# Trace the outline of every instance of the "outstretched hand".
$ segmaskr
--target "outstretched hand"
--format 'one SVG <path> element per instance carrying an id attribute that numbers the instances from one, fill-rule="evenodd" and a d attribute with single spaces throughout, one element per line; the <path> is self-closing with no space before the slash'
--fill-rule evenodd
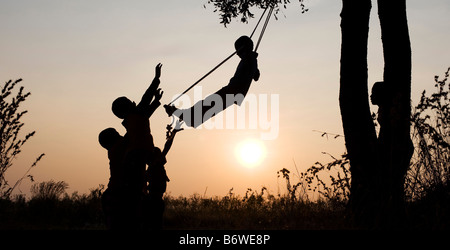
<path id="1" fill-rule="evenodd" d="M 159 62 L 155 68 L 155 78 L 158 79 L 159 79 L 161 75 L 161 72 L 162 64 L 160 63 Z"/>
<path id="2" fill-rule="evenodd" d="M 173 128 L 173 133 L 176 133 L 185 129 L 181 128 L 181 127 L 184 122 L 184 121 L 177 120 L 176 123 L 174 130 Z"/>
<path id="3" fill-rule="evenodd" d="M 184 130 L 182 127 L 181 129 L 181 127 L 184 122 L 182 121 L 177 120 L 174 128 L 173 129 L 172 124 L 168 124 L 166 128 L 167 130 L 166 135 L 166 139 L 169 140 L 173 140 L 177 132 Z"/>

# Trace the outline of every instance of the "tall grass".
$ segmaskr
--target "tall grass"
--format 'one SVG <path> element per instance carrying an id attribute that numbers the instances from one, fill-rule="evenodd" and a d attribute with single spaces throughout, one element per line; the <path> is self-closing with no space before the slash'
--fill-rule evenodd
<path id="1" fill-rule="evenodd" d="M 260 190 L 248 189 L 244 196 L 234 194 L 232 188 L 225 197 L 207 197 L 196 194 L 189 197 L 165 195 L 164 199 L 166 206 L 164 217 L 164 229 L 285 229 L 346 229 L 344 207 L 328 202 L 324 199 L 313 201 L 302 199 L 292 193 L 273 195 L 268 193 L 266 187 Z M 56 229 L 60 230 L 73 229 L 106 229 L 104 217 L 101 205 L 101 194 L 104 187 L 100 186 L 86 195 L 80 195 L 76 192 L 71 195 L 65 193 L 59 196 L 42 194 L 42 190 L 28 200 L 23 196 L 17 196 L 13 199 L 0 200 L 0 229 Z M 53 184 L 42 184 L 37 186 L 53 185 L 59 182 L 48 182 Z"/>
<path id="2" fill-rule="evenodd" d="M 283 229 L 342 229 L 346 228 L 344 216 L 344 210 L 339 207 L 333 206 L 324 200 L 321 200 L 313 202 L 304 200 L 292 199 L 293 195 L 275 196 L 268 194 L 265 188 L 262 188 L 260 192 L 256 190 L 248 189 L 244 197 L 236 196 L 230 189 L 230 193 L 224 197 L 202 197 L 198 195 L 194 195 L 188 198 L 184 197 L 175 198 L 168 195 L 165 199 L 166 203 L 165 224 L 166 228 L 171 229 Z"/>
<path id="3" fill-rule="evenodd" d="M 41 189 L 29 199 L 22 195 L 18 195 L 11 199 L 0 199 L 0 229 L 54 229 L 58 230 L 81 229 L 105 229 L 104 221 L 104 217 L 101 204 L 101 194 L 104 188 L 101 184 L 98 188 L 91 189 L 89 194 L 80 195 L 76 192 L 70 195 L 64 192 L 58 192 L 58 195 L 54 195 L 54 191 L 45 192 L 44 190 L 52 190 L 47 188 Z M 66 182 L 58 182 L 50 181 L 35 185 L 36 190 L 40 186 L 58 186 L 67 188 Z"/>
<path id="4" fill-rule="evenodd" d="M 428 96 L 425 90 L 423 92 L 421 98 L 415 109 L 412 119 L 413 129 L 413 138 L 415 142 L 415 150 L 412 162 L 406 178 L 405 188 L 408 200 L 416 200 L 424 198 L 430 193 L 445 189 L 449 190 L 450 178 L 450 104 L 449 97 L 450 85 L 447 81 L 450 73 L 450 66 L 442 80 L 437 76 L 435 76 L 435 92 Z"/>

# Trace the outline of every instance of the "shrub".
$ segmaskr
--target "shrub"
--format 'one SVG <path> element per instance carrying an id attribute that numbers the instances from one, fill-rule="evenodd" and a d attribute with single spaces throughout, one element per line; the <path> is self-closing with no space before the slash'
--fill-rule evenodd
<path id="1" fill-rule="evenodd" d="M 67 183 L 63 181 L 60 181 L 56 182 L 52 180 L 50 180 L 50 181 L 38 183 L 33 184 L 30 191 L 31 191 L 32 195 L 32 199 L 57 200 L 65 193 L 65 192 L 68 187 Z"/>
<path id="2" fill-rule="evenodd" d="M 14 185 L 10 185 L 6 179 L 6 172 L 13 164 L 14 160 L 21 151 L 21 147 L 35 134 L 35 131 L 26 134 L 24 138 L 19 139 L 20 132 L 24 124 L 21 119 L 28 111 L 19 111 L 19 107 L 31 93 L 24 93 L 24 86 L 21 87 L 14 97 L 10 97 L 13 93 L 15 86 L 23 80 L 19 79 L 15 81 L 9 80 L 5 84 L 1 89 L 0 96 L 0 198 L 9 199 L 13 190 L 19 186 L 23 179 L 28 178 L 33 182 L 33 176 L 29 174 L 30 170 L 40 161 L 44 154 L 41 154 L 29 168 L 22 177 L 17 180 Z"/>
<path id="3" fill-rule="evenodd" d="M 438 76 L 434 76 L 436 92 L 427 97 L 426 91 L 423 91 L 421 98 L 414 110 L 412 117 L 412 135 L 415 146 L 415 150 L 410 168 L 407 174 L 405 184 L 406 196 L 408 200 L 416 200 L 424 197 L 437 189 L 447 188 L 450 180 L 450 107 L 449 97 L 450 85 L 447 81 L 450 73 L 450 66 L 445 73 L 444 79 L 440 80 Z"/>

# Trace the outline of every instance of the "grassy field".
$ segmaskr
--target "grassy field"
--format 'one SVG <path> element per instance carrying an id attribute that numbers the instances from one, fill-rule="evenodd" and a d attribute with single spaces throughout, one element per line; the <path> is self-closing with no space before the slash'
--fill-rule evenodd
<path id="1" fill-rule="evenodd" d="M 181 197 L 176 198 L 170 197 L 166 198 L 167 204 L 167 208 L 165 216 L 165 226 L 169 229 L 235 229 L 268 230 L 307 229 L 342 229 L 347 228 L 345 221 L 345 207 L 341 204 L 333 204 L 323 201 L 314 202 L 293 200 L 288 197 L 264 196 L 255 192 L 244 197 L 238 197 L 233 195 L 229 195 L 224 197 L 203 198 L 195 194 L 189 198 Z"/>
<path id="2" fill-rule="evenodd" d="M 199 229 L 253 229 L 257 230 L 276 229 L 343 229 L 347 228 L 344 215 L 345 211 L 343 204 L 333 204 L 323 201 L 316 202 L 296 201 L 286 197 L 265 196 L 255 192 L 244 197 L 235 196 L 231 194 L 224 197 L 202 197 L 196 194 L 189 197 L 177 197 L 165 196 L 166 209 L 164 216 L 164 229 L 184 230 Z M 64 230 L 68 229 L 85 230 L 102 230 L 106 228 L 98 190 L 88 195 L 66 195 L 61 198 L 46 199 L 42 198 L 33 198 L 29 200 L 22 198 L 11 200 L 0 200 L 0 229 L 49 229 Z"/>
<path id="3" fill-rule="evenodd" d="M 248 193 L 243 197 L 237 196 L 231 193 L 223 197 L 202 197 L 196 194 L 189 197 L 165 197 L 166 209 L 164 217 L 164 229 L 171 230 L 291 230 L 336 230 L 357 229 L 350 224 L 347 218 L 345 203 L 323 199 L 315 202 L 295 199 L 288 196 L 273 196 L 253 191 Z M 87 195 L 72 194 L 59 198 L 34 198 L 27 200 L 20 197 L 13 200 L 0 200 L 0 229 L 37 230 L 43 229 L 58 230 L 105 230 L 104 216 L 102 210 L 100 196 L 102 190 L 96 189 Z M 407 211 L 407 229 L 449 229 L 450 221 L 450 196 L 448 190 L 442 190 L 429 196 L 425 199 L 408 204 Z"/>

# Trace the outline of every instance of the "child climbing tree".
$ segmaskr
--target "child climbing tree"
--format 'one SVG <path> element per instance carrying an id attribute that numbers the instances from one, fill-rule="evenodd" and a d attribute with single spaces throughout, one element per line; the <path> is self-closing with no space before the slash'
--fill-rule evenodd
<path id="1" fill-rule="evenodd" d="M 404 213 L 404 190 L 403 185 L 413 150 L 410 134 L 410 126 L 411 60 L 411 51 L 406 14 L 406 0 L 395 1 L 378 0 L 378 14 L 380 20 L 385 63 L 383 85 L 383 104 L 379 105 L 379 111 L 383 110 L 383 121 L 378 139 L 371 116 L 368 100 L 367 46 L 371 0 L 352 1 L 344 0 L 341 15 L 341 28 L 342 36 L 341 53 L 340 106 L 346 145 L 351 166 L 352 182 L 350 204 L 356 222 L 362 227 L 384 227 L 401 226 Z"/>

